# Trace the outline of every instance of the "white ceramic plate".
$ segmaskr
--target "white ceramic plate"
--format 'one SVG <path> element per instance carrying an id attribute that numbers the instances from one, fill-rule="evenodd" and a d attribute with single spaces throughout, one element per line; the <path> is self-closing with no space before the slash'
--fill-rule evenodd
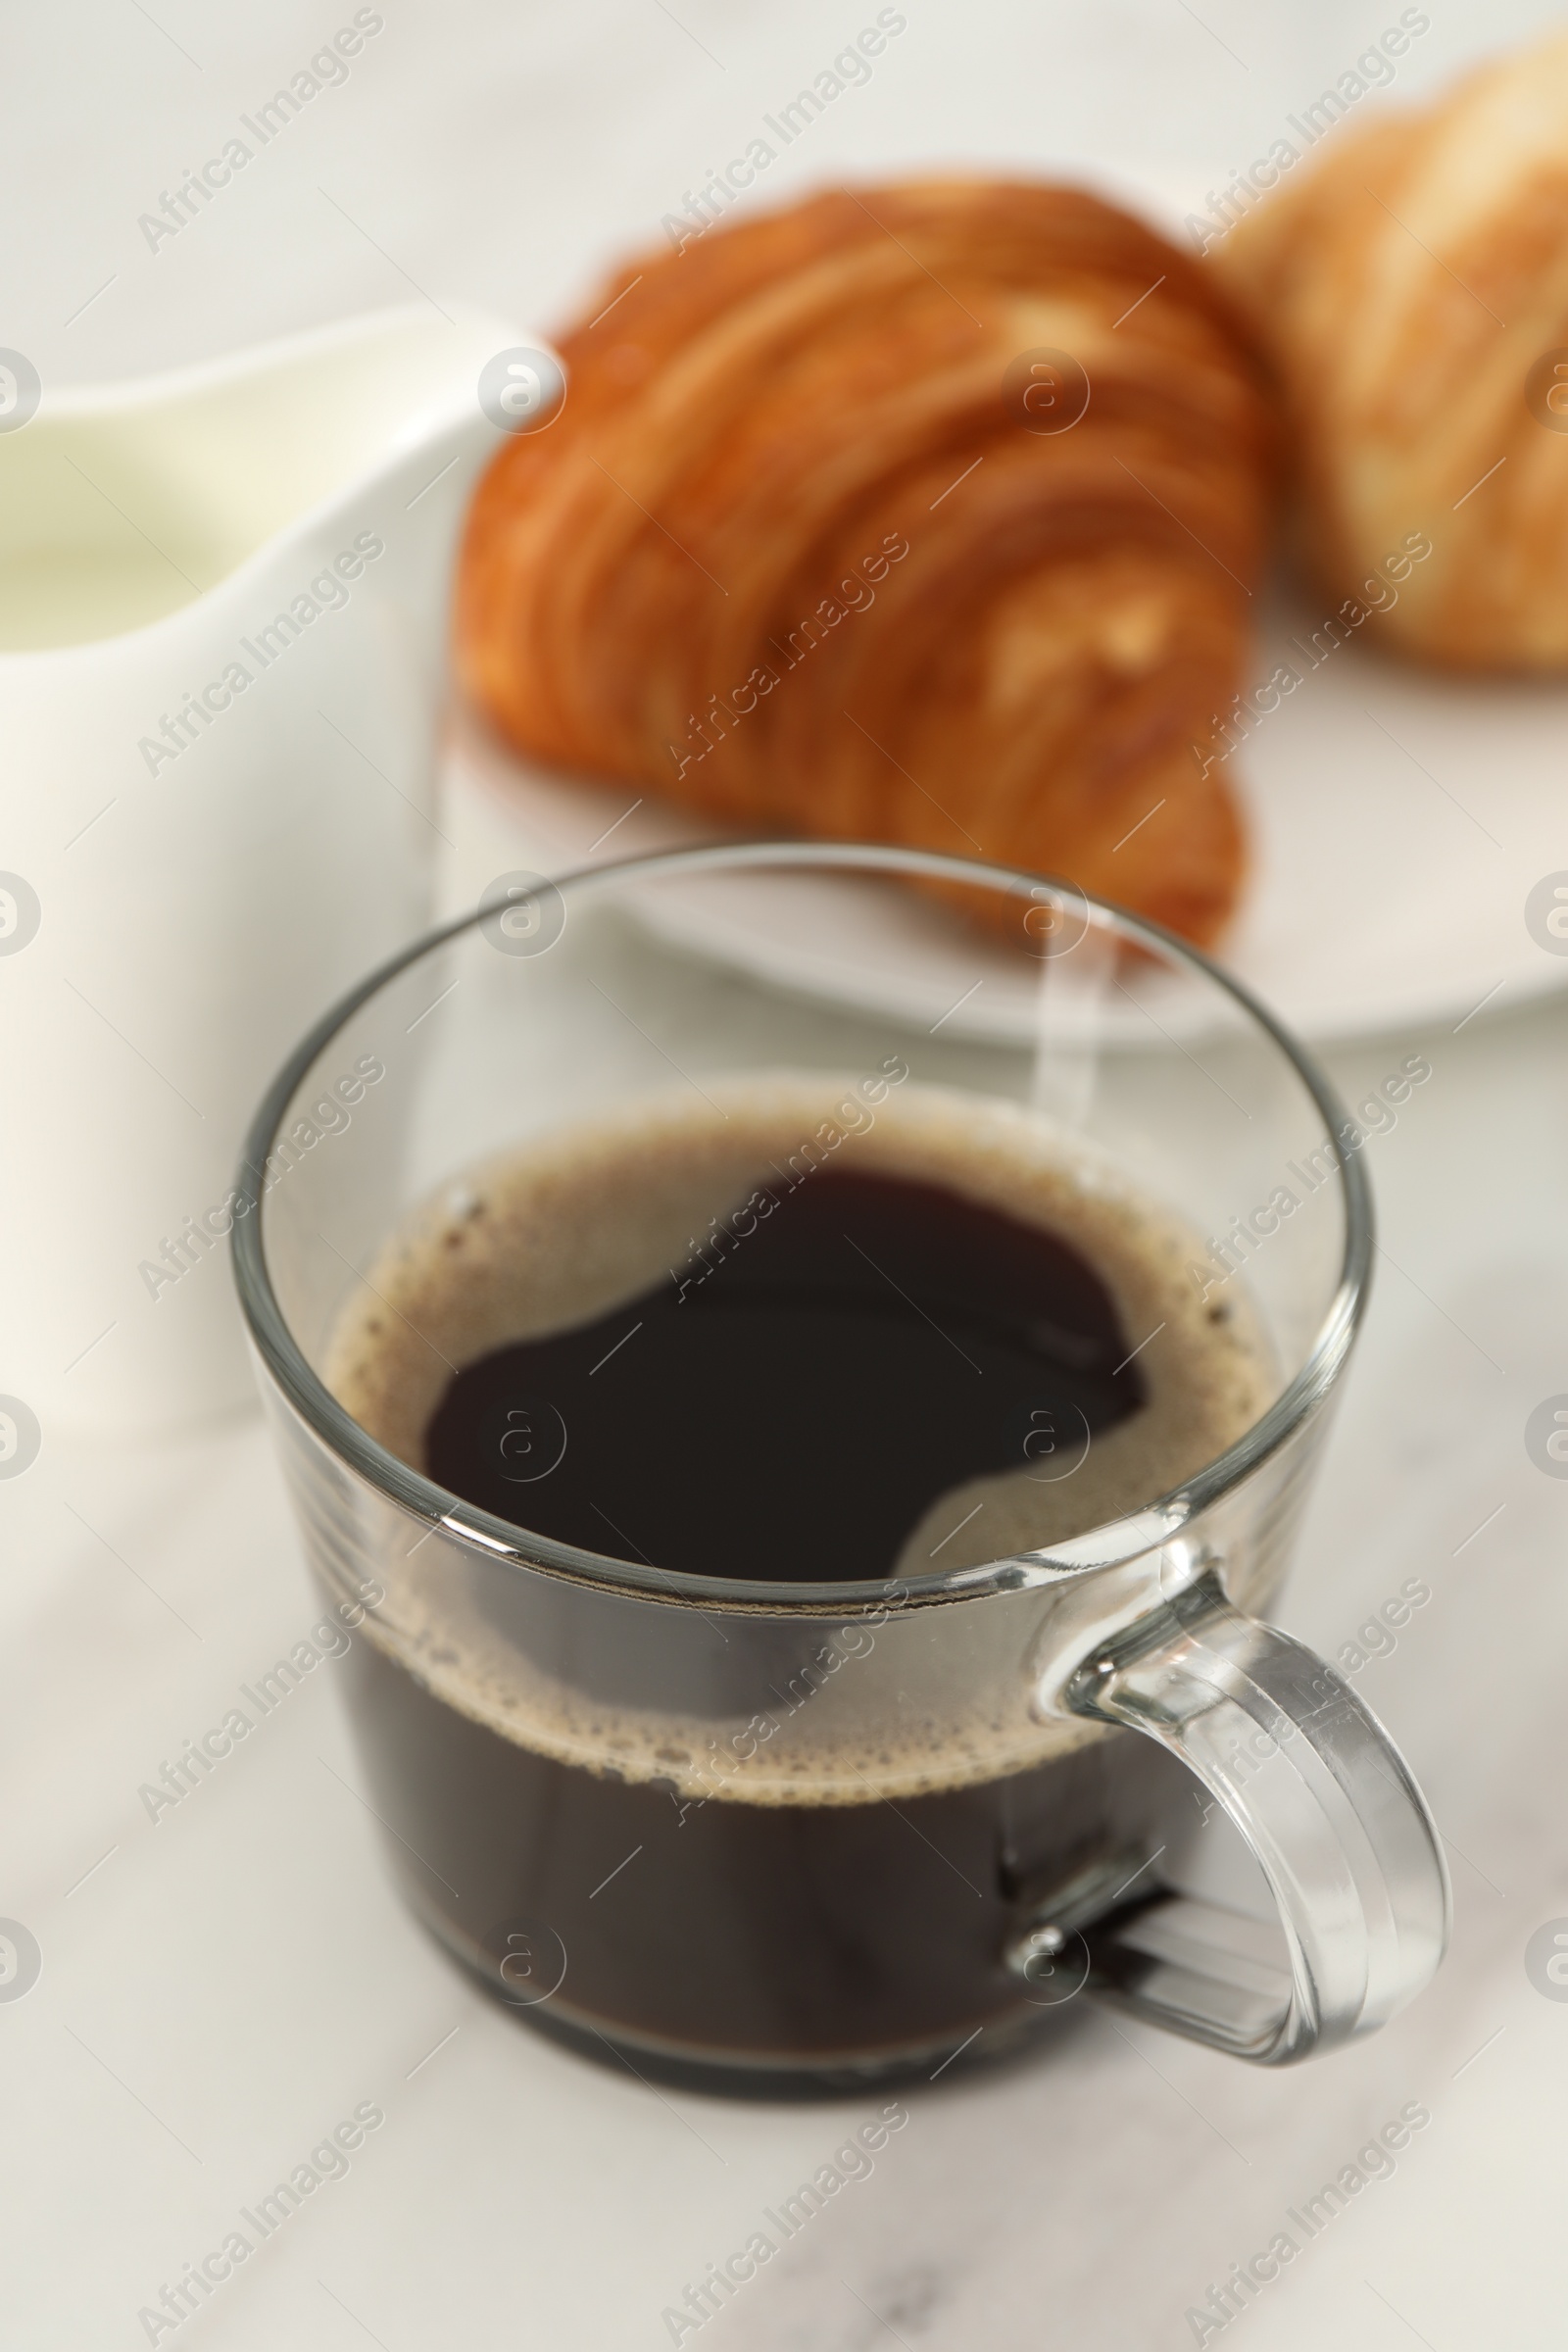
<path id="1" fill-rule="evenodd" d="M 1252 869 L 1240 914 L 1220 957 L 1301 1036 L 1324 1040 L 1461 1022 L 1568 985 L 1568 938 L 1557 953 L 1526 928 L 1526 899 L 1545 876 L 1568 869 L 1568 684 L 1469 683 L 1415 670 L 1379 654 L 1376 619 L 1310 665 L 1323 613 L 1280 601 L 1264 617 L 1255 660 L 1258 684 L 1287 662 L 1301 680 L 1228 762 L 1252 834 Z M 854 881 L 823 883 L 821 930 L 803 928 L 799 888 L 756 880 L 743 922 L 722 924 L 695 902 L 679 917 L 682 944 L 780 982 L 931 1021 L 949 1009 L 978 969 L 975 947 L 916 901 L 898 907 Z M 518 761 L 470 722 L 459 722 L 447 765 L 445 911 L 470 905 L 496 874 L 515 867 L 555 873 L 581 862 L 717 837 L 687 812 L 621 789 L 587 789 Z M 1033 1016 L 1032 976 L 999 954 L 983 987 L 952 1020 L 956 1032 L 1012 1038 L 1028 1034 Z M 1146 1020 L 1130 1007 L 1102 1007 L 1110 1035 L 1148 1036 Z M 843 896 L 859 892 L 864 907 L 852 956 L 844 955 Z"/>

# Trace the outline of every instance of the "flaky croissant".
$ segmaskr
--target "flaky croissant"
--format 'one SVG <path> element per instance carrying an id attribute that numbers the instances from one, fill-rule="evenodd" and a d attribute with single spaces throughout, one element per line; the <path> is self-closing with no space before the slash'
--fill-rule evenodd
<path id="1" fill-rule="evenodd" d="M 1296 480 L 1297 529 L 1324 596 L 1378 606 L 1382 633 L 1411 655 L 1457 668 L 1534 671 L 1568 665 L 1568 38 L 1561 37 L 1470 75 L 1439 106 L 1338 133 L 1320 161 L 1287 179 L 1209 251 L 1208 263 L 1250 314 L 1283 377 Z"/>
<path id="2" fill-rule="evenodd" d="M 1245 862 L 1241 825 L 1223 779 L 1194 752 L 1239 685 L 1271 503 L 1271 410 L 1260 372 L 1204 270 L 1132 219 L 1083 191 L 977 181 L 831 193 L 630 265 L 561 343 L 571 390 L 549 430 L 509 443 L 480 484 L 459 578 L 459 658 L 469 688 L 518 747 L 557 767 L 645 785 L 744 826 L 918 845 L 1060 874 L 1207 941 L 1231 911 Z"/>

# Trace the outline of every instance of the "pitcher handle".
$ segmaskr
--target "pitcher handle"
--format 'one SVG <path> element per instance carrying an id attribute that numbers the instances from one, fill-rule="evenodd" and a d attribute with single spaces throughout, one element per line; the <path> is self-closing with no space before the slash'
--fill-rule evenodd
<path id="1" fill-rule="evenodd" d="M 1018 1974 L 1034 1976 L 1081 1931 L 1088 1952 L 1088 1987 L 1152 2023 L 1258 2064 L 1286 2064 L 1376 2029 L 1427 1985 L 1444 1955 L 1449 1925 L 1449 1887 L 1440 1841 L 1424 1797 L 1389 1736 L 1339 1675 L 1300 1642 L 1233 1609 L 1212 1569 L 1094 1651 L 1066 1686 L 1057 1704 L 1089 1720 L 1136 1729 L 1176 1753 L 1229 1813 L 1265 1874 L 1285 1936 L 1284 1963 L 1273 1932 L 1246 1915 L 1155 1888 L 1090 1926 L 1047 1916 L 1015 1938 L 1007 1956 Z"/>

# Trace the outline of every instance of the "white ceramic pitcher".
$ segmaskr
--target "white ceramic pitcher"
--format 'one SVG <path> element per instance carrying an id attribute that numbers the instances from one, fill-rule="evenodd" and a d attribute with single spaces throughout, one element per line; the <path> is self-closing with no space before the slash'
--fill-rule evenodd
<path id="1" fill-rule="evenodd" d="M 343 987 L 422 926 L 439 817 L 433 804 L 434 740 L 445 689 L 448 596 L 455 533 L 474 479 L 502 436 L 480 403 L 480 373 L 522 340 L 494 318 L 422 307 L 376 315 L 153 380 L 66 393 L 0 439 L 0 1474 L 18 1465 L 54 1422 L 154 1424 L 234 1405 L 250 1393 L 227 1261 L 236 1157 L 255 1097 L 300 1032 Z M 375 1074 L 350 1070 L 316 1124 L 326 1152 Z"/>

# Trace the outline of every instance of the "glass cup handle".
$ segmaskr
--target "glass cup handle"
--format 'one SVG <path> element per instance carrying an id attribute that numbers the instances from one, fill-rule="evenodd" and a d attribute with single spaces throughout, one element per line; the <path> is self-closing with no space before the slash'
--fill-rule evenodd
<path id="1" fill-rule="evenodd" d="M 1079 1931 L 1089 1950 L 1088 1986 L 1154 2024 L 1262 2065 L 1288 2063 L 1378 2028 L 1428 1984 L 1444 1955 L 1449 1924 L 1449 1888 L 1440 1841 L 1422 1793 L 1388 1735 L 1343 1680 L 1304 1644 L 1233 1609 L 1209 1568 L 1181 1592 L 1091 1651 L 1056 1701 L 1068 1713 L 1144 1732 L 1180 1756 L 1230 1815 L 1261 1867 L 1278 1906 L 1286 1955 L 1273 1929 L 1239 1913 L 1157 1889 L 1090 1924 L 1049 1918 L 1018 1939 L 1008 1957 L 1021 1974 L 1031 1974 L 1029 1952 L 1054 1956 Z"/>

